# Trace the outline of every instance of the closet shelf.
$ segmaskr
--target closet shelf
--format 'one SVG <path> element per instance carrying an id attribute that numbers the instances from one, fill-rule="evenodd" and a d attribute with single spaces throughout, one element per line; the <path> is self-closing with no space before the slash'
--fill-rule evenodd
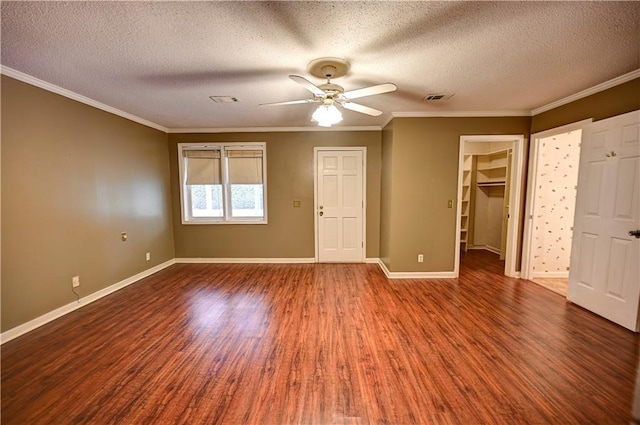
<path id="1" fill-rule="evenodd" d="M 506 182 L 504 181 L 491 181 L 489 182 L 477 182 L 477 186 L 480 187 L 488 187 L 501 186 L 505 186 Z"/>
<path id="2" fill-rule="evenodd" d="M 478 168 L 478 171 L 489 171 L 505 169 L 508 167 L 505 165 L 496 165 L 494 166 L 484 167 Z"/>

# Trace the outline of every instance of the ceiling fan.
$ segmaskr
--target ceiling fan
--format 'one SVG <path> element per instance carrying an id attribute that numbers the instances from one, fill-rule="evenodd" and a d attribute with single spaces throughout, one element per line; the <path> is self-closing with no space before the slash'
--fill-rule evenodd
<path id="1" fill-rule="evenodd" d="M 395 91 L 397 88 L 395 84 L 387 83 L 354 90 L 346 91 L 339 85 L 331 83 L 331 79 L 343 76 L 349 71 L 350 64 L 342 58 L 320 58 L 308 63 L 309 72 L 316 77 L 328 79 L 326 83 L 317 86 L 302 76 L 294 75 L 288 77 L 313 94 L 314 98 L 281 102 L 261 104 L 260 106 L 271 106 L 313 103 L 322 103 L 312 116 L 312 121 L 317 121 L 318 125 L 328 127 L 342 120 L 342 115 L 336 106 L 372 116 L 381 116 L 382 111 L 353 102 L 352 99 Z"/>

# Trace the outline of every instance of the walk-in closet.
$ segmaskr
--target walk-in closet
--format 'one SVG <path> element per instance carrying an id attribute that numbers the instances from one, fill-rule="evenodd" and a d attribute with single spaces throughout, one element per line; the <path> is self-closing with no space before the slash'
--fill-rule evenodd
<path id="1" fill-rule="evenodd" d="M 461 249 L 484 249 L 499 254 L 501 259 L 504 259 L 506 247 L 507 230 L 509 214 L 509 195 L 513 142 L 485 142 L 466 144 L 463 157 L 462 198 L 460 224 L 461 222 Z"/>

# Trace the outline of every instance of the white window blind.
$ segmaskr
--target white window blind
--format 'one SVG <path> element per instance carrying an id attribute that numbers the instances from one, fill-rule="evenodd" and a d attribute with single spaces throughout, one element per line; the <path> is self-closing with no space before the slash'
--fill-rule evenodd
<path id="1" fill-rule="evenodd" d="M 229 184 L 263 184 L 263 171 L 262 150 L 233 150 L 227 149 L 226 153 L 228 160 Z"/>
<path id="2" fill-rule="evenodd" d="M 183 150 L 183 155 L 186 159 L 185 180 L 185 184 L 190 185 L 210 185 L 222 183 L 220 161 L 221 155 L 219 150 Z"/>

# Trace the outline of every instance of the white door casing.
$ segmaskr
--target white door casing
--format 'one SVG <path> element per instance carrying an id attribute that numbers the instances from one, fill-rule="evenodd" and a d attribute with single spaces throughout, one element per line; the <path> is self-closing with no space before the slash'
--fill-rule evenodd
<path id="1" fill-rule="evenodd" d="M 640 110 L 593 123 L 584 128 L 582 142 L 569 282 L 568 299 L 575 303 L 631 330 L 637 330 L 638 320 L 638 305 L 640 301 L 640 240 L 630 235 L 630 231 L 640 229 Z"/>
<path id="2" fill-rule="evenodd" d="M 335 149 L 327 150 L 321 148 L 315 148 L 315 178 L 316 186 L 315 190 L 316 238 L 316 261 L 321 262 L 365 262 L 364 226 L 365 222 L 364 181 L 365 168 L 363 160 L 366 152 L 366 148 Z"/>
<path id="3" fill-rule="evenodd" d="M 511 180 L 510 176 L 512 165 L 512 149 L 507 150 L 507 164 L 506 175 L 510 177 L 506 178 L 504 192 L 504 200 L 502 218 L 502 225 L 501 242 L 500 246 L 501 250 L 500 255 L 500 260 L 505 260 L 506 254 L 507 239 L 509 222 L 510 222 L 510 208 L 511 202 L 510 198 Z"/>

